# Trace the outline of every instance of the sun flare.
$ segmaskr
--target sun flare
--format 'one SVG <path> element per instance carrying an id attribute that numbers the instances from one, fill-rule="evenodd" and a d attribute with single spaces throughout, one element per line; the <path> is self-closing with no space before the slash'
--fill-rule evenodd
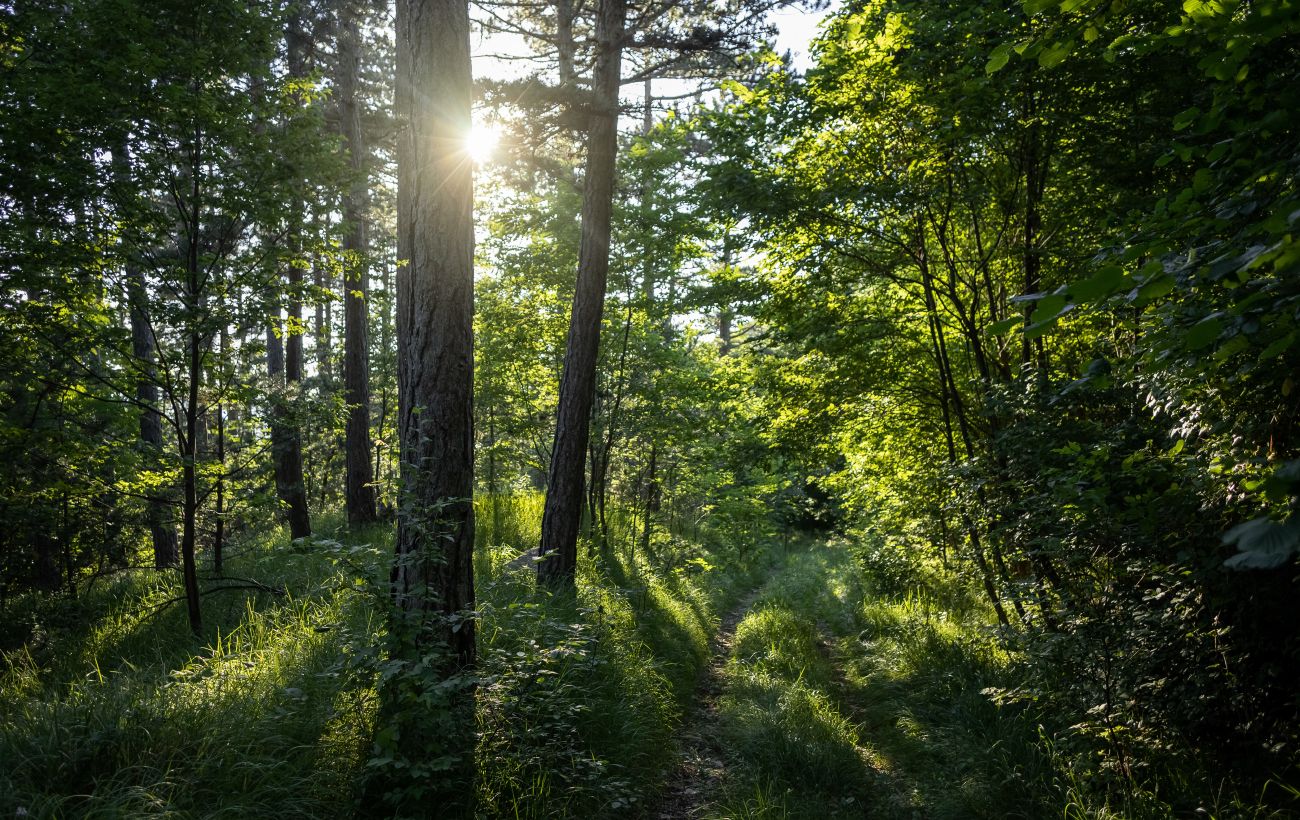
<path id="1" fill-rule="evenodd" d="M 466 149 L 475 165 L 484 165 L 493 159 L 501 137 L 499 126 L 489 123 L 475 122 L 472 126 L 469 134 L 466 139 Z"/>

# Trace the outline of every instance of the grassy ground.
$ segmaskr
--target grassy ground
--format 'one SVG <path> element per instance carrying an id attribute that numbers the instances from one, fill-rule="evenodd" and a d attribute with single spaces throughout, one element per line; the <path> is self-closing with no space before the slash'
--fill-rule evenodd
<path id="1" fill-rule="evenodd" d="M 936 601 L 913 594 L 893 598 L 863 587 L 863 575 L 845 545 L 819 545 L 790 555 L 738 627 L 726 669 L 727 689 L 721 701 L 721 747 L 732 763 L 726 783 L 707 815 L 719 818 L 1038 818 L 1060 814 L 1042 802 L 1052 774 L 1037 745 L 1037 727 L 1008 710 L 999 710 L 980 690 L 1002 683 L 1007 662 L 986 630 L 986 615 L 968 602 Z"/>
<path id="2" fill-rule="evenodd" d="M 375 721 L 374 675 L 383 633 L 382 580 L 392 537 L 385 526 L 347 535 L 336 518 L 316 522 L 322 538 L 291 545 L 280 531 L 243 539 L 227 560 L 227 585 L 251 579 L 284 592 L 235 588 L 204 596 L 205 635 L 191 637 L 180 606 L 165 603 L 180 594 L 174 575 L 135 570 L 99 580 L 75 601 L 28 598 L 11 602 L 3 614 L 0 669 L 0 815 L 37 817 L 236 816 L 348 817 L 355 814 Z M 659 789 L 674 760 L 673 729 L 690 697 L 718 617 L 763 574 L 773 552 L 751 547 L 744 569 L 723 541 L 710 547 L 662 535 L 648 556 L 612 548 L 583 561 L 577 598 L 558 599 L 533 589 L 530 567 L 509 564 L 536 541 L 540 499 L 528 496 L 482 503 L 476 564 L 482 613 L 474 786 L 480 817 L 636 816 Z"/>

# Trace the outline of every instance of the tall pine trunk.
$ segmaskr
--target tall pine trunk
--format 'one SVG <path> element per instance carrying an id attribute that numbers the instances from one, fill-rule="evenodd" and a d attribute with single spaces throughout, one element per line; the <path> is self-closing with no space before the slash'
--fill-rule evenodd
<path id="1" fill-rule="evenodd" d="M 601 326 L 609 263 L 611 220 L 617 146 L 618 96 L 626 9 L 625 0 L 602 0 L 596 30 L 599 50 L 594 70 L 583 198 L 581 239 L 577 277 L 560 390 L 556 429 L 543 517 L 538 580 L 561 589 L 573 587 L 577 558 L 577 545 L 584 487 L 584 460 L 587 448 L 594 395 Z"/>
<path id="2" fill-rule="evenodd" d="M 398 504 L 396 549 L 390 579 L 394 609 L 389 631 L 392 656 L 410 673 L 382 689 L 382 710 L 396 737 L 390 750 L 399 761 L 426 760 L 434 756 L 450 761 L 451 772 L 426 775 L 431 779 L 412 789 L 410 768 L 396 769 L 406 792 L 428 790 L 422 801 L 438 803 L 440 815 L 457 817 L 471 798 L 455 785 L 473 774 L 472 683 L 461 674 L 473 666 L 476 655 L 474 618 L 464 615 L 474 607 L 473 414 L 473 169 L 465 146 L 472 119 L 468 0 L 398 0 L 396 20 L 397 68 L 396 114 L 403 127 L 399 137 L 397 217 L 398 254 L 397 309 L 398 425 L 402 494 Z M 428 805 L 399 807 L 406 813 L 428 814 Z"/>
<path id="3" fill-rule="evenodd" d="M 289 321 L 281 344 L 278 307 L 268 332 L 268 374 L 271 380 L 272 398 L 271 433 L 274 468 L 278 497 L 284 506 L 292 539 L 303 538 L 311 534 L 307 492 L 304 478 L 300 423 L 293 411 L 300 392 L 303 368 L 302 323 L 302 292 L 303 272 L 296 258 L 288 266 L 287 274 Z M 308 42 L 301 17 L 294 16 L 290 21 L 286 34 L 289 74 L 294 77 L 306 76 L 306 50 Z M 295 256 L 301 253 L 303 232 L 300 213 L 291 214 L 290 248 Z M 282 373 L 284 391 L 280 390 Z"/>
<path id="4" fill-rule="evenodd" d="M 344 2 L 340 10 L 336 86 L 341 134 L 347 148 L 353 177 L 344 204 L 344 297 L 345 319 L 344 376 L 347 412 L 345 458 L 345 495 L 348 520 L 354 526 L 373 522 L 377 518 L 372 464 L 369 409 L 370 401 L 368 346 L 368 287 L 366 215 L 368 178 L 365 172 L 366 159 L 357 89 L 360 67 L 360 36 L 356 8 L 352 2 Z"/>

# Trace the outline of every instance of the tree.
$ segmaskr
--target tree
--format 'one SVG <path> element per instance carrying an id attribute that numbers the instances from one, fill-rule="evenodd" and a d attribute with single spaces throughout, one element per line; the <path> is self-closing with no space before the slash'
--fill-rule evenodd
<path id="1" fill-rule="evenodd" d="M 295 410 L 299 409 L 304 360 L 302 310 L 303 263 L 300 259 L 304 245 L 303 204 L 300 198 L 298 205 L 288 211 L 286 234 L 288 242 L 286 273 L 288 300 L 288 327 L 281 326 L 279 304 L 273 304 L 267 331 L 267 366 L 272 394 L 271 434 L 275 481 L 280 501 L 284 506 L 292 538 L 303 538 L 312 534 L 303 466 L 301 423 Z M 304 30 L 306 23 L 301 10 L 295 10 L 288 18 L 285 34 L 287 66 L 290 81 L 302 81 L 307 73 L 308 33 Z"/>
<path id="2" fill-rule="evenodd" d="M 346 466 L 345 497 L 349 522 L 355 526 L 376 520 L 374 472 L 371 462 L 369 360 L 368 271 L 366 217 L 368 194 L 367 156 L 358 97 L 361 46 L 358 13 L 354 2 L 345 0 L 339 6 L 335 88 L 341 134 L 346 145 L 353 178 L 344 201 L 344 233 L 343 237 L 345 334 L 344 355 L 345 400 L 347 411 L 345 453 Z"/>
<path id="3" fill-rule="evenodd" d="M 538 580 L 559 587 L 572 587 L 577 561 L 577 540 L 583 496 L 585 464 L 609 259 L 610 232 L 618 135 L 618 93 L 626 8 L 624 0 L 601 0 L 596 36 L 599 47 L 593 78 L 591 111 L 589 117 L 578 272 L 561 383 L 555 435 L 542 528 Z"/>
<path id="4" fill-rule="evenodd" d="M 444 683 L 475 664 L 475 622 L 464 614 L 474 606 L 473 423 L 473 217 L 472 165 L 466 147 L 470 127 L 471 87 L 468 3 L 464 0 L 401 0 L 396 21 L 398 69 L 396 107 L 404 129 L 399 148 L 398 217 L 399 267 L 397 328 L 402 488 L 391 582 L 395 613 L 392 629 L 396 657 L 409 663 L 406 681 L 389 680 L 387 709 L 395 722 L 397 751 L 410 760 L 428 759 L 433 749 L 449 749 L 446 756 L 462 764 L 468 759 L 463 728 L 449 741 L 446 725 L 428 711 L 430 704 L 446 703 Z M 399 803 L 419 795 L 430 785 L 419 778 L 396 795 Z M 433 654 L 432 681 L 421 677 L 429 654 Z M 466 705 L 465 697 L 453 697 L 453 707 Z M 462 709 L 452 708 L 452 715 L 463 718 Z"/>
<path id="5" fill-rule="evenodd" d="M 601 0 L 594 29 L 595 53 L 590 95 L 586 102 L 587 150 L 583 181 L 582 237 L 579 253 L 578 271 L 561 385 L 539 553 L 538 580 L 556 587 L 571 588 L 577 563 L 577 541 L 583 504 L 585 468 L 589 446 L 590 418 L 595 389 L 601 325 L 609 266 L 610 231 L 618 142 L 619 90 L 624 83 L 645 83 L 646 119 L 653 99 L 648 85 L 653 78 L 667 76 L 696 78 L 712 76 L 762 29 L 761 16 L 776 4 L 738 2 L 718 7 L 681 2 L 652 2 L 632 9 L 633 31 L 627 32 L 629 9 L 627 0 Z M 629 78 L 622 74 L 623 53 L 628 47 L 638 49 L 641 65 Z M 561 74 L 566 74 L 566 40 L 560 36 Z M 561 13 L 558 23 L 561 34 L 571 29 Z"/>

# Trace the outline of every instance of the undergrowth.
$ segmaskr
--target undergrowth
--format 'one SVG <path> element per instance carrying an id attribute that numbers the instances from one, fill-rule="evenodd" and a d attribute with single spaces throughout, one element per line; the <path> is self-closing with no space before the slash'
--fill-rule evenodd
<path id="1" fill-rule="evenodd" d="M 187 629 L 175 573 L 140 570 L 103 577 L 74 601 L 33 596 L 6 602 L 0 672 L 0 815 L 39 817 L 207 816 L 347 818 L 367 808 L 358 803 L 371 758 L 377 706 L 375 687 L 385 623 L 383 592 L 392 533 L 384 526 L 349 534 L 337 516 L 317 523 L 320 536 L 291 544 L 280 530 L 245 536 L 227 556 L 225 584 L 243 586 L 203 597 L 205 634 L 196 640 Z M 633 554 L 620 538 L 582 562 L 576 599 L 536 590 L 524 551 L 536 542 L 541 510 L 539 495 L 479 500 L 477 559 L 480 618 L 474 797 L 477 817 L 637 816 L 660 787 L 674 758 L 673 732 L 691 696 L 719 614 L 756 580 L 773 551 L 711 535 L 708 548 L 670 532 L 657 536 L 647 554 Z M 751 559 L 738 569 L 738 550 Z"/>
<path id="2" fill-rule="evenodd" d="M 898 595 L 881 595 L 847 544 L 818 545 L 792 555 L 738 626 L 721 707 L 722 729 L 734 766 L 711 816 L 722 818 L 895 818 L 1044 817 L 1053 815 L 1038 784 L 1048 765 L 1037 748 L 1037 728 L 1012 711 L 1000 710 L 982 691 L 1006 675 L 1007 659 L 987 629 L 985 614 L 953 589 L 939 596 L 921 583 Z"/>

